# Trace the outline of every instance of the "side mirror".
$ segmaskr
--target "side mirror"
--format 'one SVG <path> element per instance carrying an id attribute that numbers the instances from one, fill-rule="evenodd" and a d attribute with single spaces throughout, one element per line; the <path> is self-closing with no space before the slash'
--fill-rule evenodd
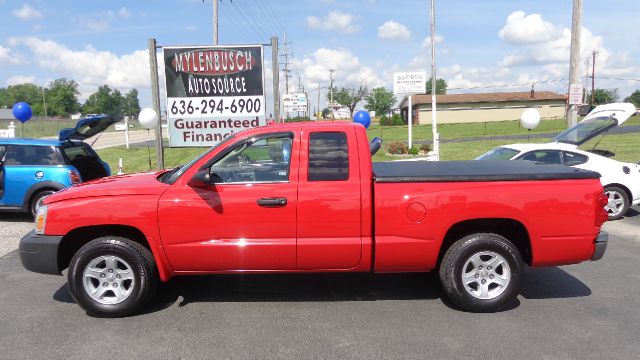
<path id="1" fill-rule="evenodd" d="M 188 181 L 187 185 L 191 187 L 207 187 L 211 185 L 212 184 L 209 169 L 202 169 L 197 171 L 195 175 Z"/>

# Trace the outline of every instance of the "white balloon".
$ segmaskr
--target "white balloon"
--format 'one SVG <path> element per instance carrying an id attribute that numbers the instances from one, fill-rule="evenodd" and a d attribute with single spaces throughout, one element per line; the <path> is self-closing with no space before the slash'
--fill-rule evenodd
<path id="1" fill-rule="evenodd" d="M 150 108 L 143 108 L 139 114 L 138 119 L 141 126 L 146 129 L 153 129 L 157 126 L 159 118 L 157 114 L 154 109 Z"/>
<path id="2" fill-rule="evenodd" d="M 521 125 L 525 128 L 529 130 L 531 130 L 535 128 L 539 125 L 540 121 L 540 114 L 536 109 L 532 108 L 527 108 L 522 114 L 520 119 Z"/>

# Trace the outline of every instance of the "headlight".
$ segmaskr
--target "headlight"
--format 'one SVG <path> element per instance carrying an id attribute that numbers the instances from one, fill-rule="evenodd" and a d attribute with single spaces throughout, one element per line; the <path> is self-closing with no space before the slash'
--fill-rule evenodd
<path id="1" fill-rule="evenodd" d="M 44 234 L 46 224 L 47 210 L 48 206 L 47 205 L 43 205 L 38 208 L 35 218 L 35 222 L 34 225 L 36 234 Z"/>

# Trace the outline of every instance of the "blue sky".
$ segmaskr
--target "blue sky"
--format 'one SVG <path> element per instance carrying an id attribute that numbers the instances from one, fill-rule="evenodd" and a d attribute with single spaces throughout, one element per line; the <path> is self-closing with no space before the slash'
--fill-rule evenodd
<path id="1" fill-rule="evenodd" d="M 212 0 L 129 0 L 88 1 L 72 0 L 0 0 L 0 87 L 30 81 L 43 86 L 57 77 L 67 77 L 78 81 L 83 99 L 103 84 L 126 91 L 131 88 L 140 89 L 142 106 L 150 105 L 147 49 L 147 38 L 155 37 L 160 45 L 212 44 Z M 428 1 L 336 0 L 222 0 L 220 4 L 220 44 L 268 43 L 268 37 L 277 34 L 281 41 L 285 30 L 293 53 L 291 64 L 296 85 L 299 77 L 306 90 L 328 85 L 329 68 L 336 68 L 336 86 L 347 86 L 365 82 L 371 87 L 384 86 L 390 89 L 393 71 L 426 70 L 430 65 L 425 39 L 429 36 Z M 437 0 L 437 74 L 448 81 L 451 93 L 486 91 L 526 91 L 535 83 L 535 89 L 565 92 L 568 78 L 569 31 L 571 24 L 571 1 Z M 618 88 L 622 98 L 640 87 L 640 76 L 640 34 L 636 24 L 640 6 L 638 0 L 600 1 L 584 1 L 581 75 L 585 75 L 584 62 L 593 48 L 599 51 L 596 61 L 596 75 L 603 74 L 611 79 L 596 78 L 597 87 Z M 267 47 L 265 57 L 270 60 L 270 51 Z M 270 88 L 271 72 L 266 77 Z"/>

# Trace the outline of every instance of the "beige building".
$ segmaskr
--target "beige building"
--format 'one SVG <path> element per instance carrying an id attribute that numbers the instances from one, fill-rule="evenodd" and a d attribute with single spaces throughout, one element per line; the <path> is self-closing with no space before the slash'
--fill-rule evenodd
<path id="1" fill-rule="evenodd" d="M 545 91 L 529 92 L 479 93 L 436 95 L 437 119 L 438 124 L 449 123 L 461 123 L 518 120 L 525 108 L 536 108 L 540 113 L 542 119 L 548 119 L 561 118 L 565 116 L 566 95 Z M 413 118 L 413 124 L 431 124 L 431 95 L 422 94 L 412 96 Z M 408 119 L 408 96 L 401 103 L 401 113 L 405 124 Z"/>

